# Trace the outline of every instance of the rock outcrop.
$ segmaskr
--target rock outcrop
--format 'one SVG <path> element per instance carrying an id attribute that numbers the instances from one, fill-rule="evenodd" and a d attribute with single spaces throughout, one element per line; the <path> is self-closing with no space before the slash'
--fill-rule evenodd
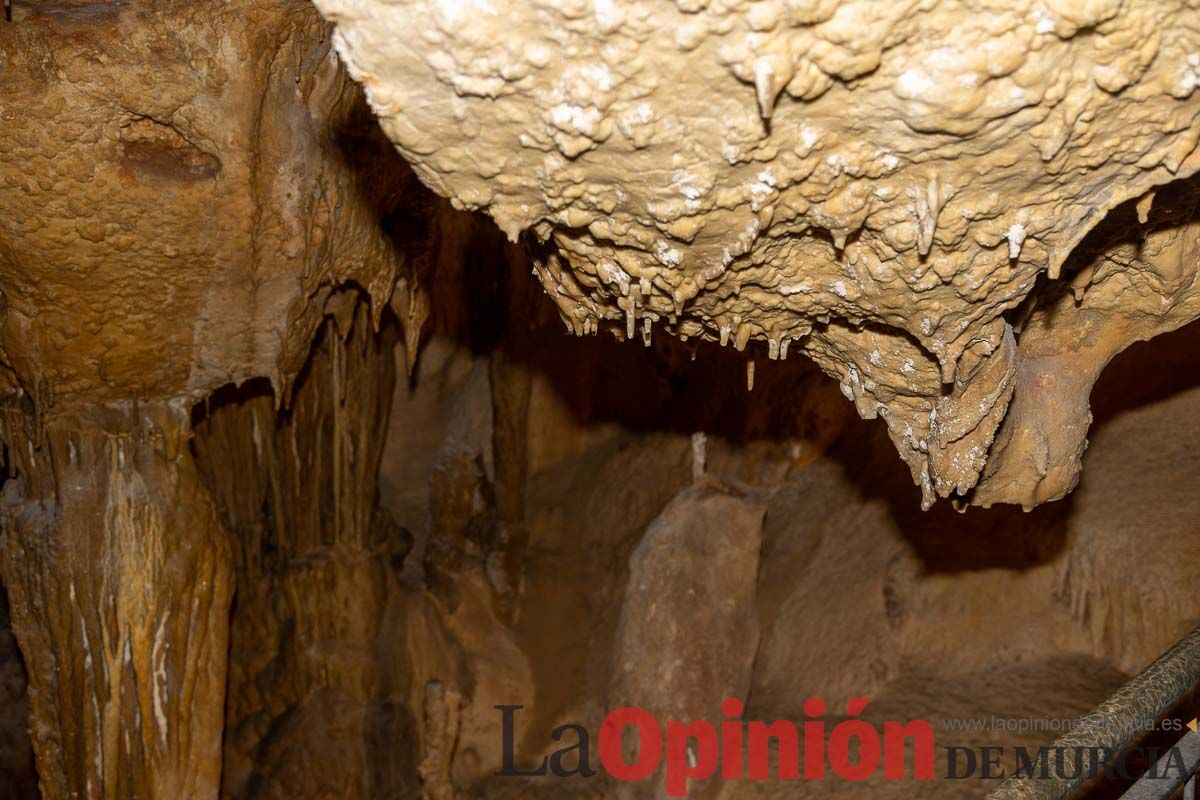
<path id="1" fill-rule="evenodd" d="M 715 481 L 703 480 L 679 493 L 649 527 L 630 557 L 629 576 L 615 637 L 609 701 L 609 708 L 637 707 L 650 711 L 659 721 L 709 720 L 716 730 L 727 718 L 721 715 L 721 705 L 730 697 L 744 705 L 750 687 L 759 640 L 758 621 L 754 609 L 765 506 Z M 622 800 L 667 796 L 661 771 L 639 787 L 623 786 L 617 791 Z M 689 784 L 690 797 L 711 797 L 716 781 L 698 779 Z M 627 743 L 625 763 L 637 763 L 640 744 Z M 693 740 L 688 747 L 702 746 Z"/>
<path id="2" fill-rule="evenodd" d="M 42 790 L 46 797 L 214 798 L 220 788 L 235 542 L 191 451 L 192 407 L 223 385 L 266 377 L 284 405 L 327 315 L 352 313 L 356 299 L 336 290 L 351 282 L 364 290 L 376 326 L 390 298 L 402 257 L 381 224 L 403 183 L 361 166 L 384 148 L 359 93 L 331 49 L 328 27 L 307 3 L 265 0 L 82 3 L 58 0 L 14 5 L 11 22 L 0 23 L 0 373 L 6 469 L 0 568 L 12 605 L 13 626 L 29 673 L 31 726 Z"/>
<path id="3" fill-rule="evenodd" d="M 1074 483 L 1091 379 L 1111 353 L 1153 331 L 1179 326 L 1195 316 L 1156 272 L 1155 258 L 1128 266 L 1153 309 L 1129 312 L 1115 288 L 1077 285 L 1093 317 L 1112 317 L 1104 351 L 1086 353 L 1070 345 L 1083 322 L 1043 313 L 1040 334 L 1022 335 L 1027 312 L 1070 275 L 1072 253 L 1089 232 L 1126 200 L 1150 210 L 1154 189 L 1191 176 L 1200 164 L 1200 11 L 1191 0 L 1146 4 L 1108 0 L 1026 0 L 1016 3 L 729 0 L 518 2 L 503 0 L 315 0 L 338 29 L 334 40 L 396 146 L 430 186 L 462 207 L 485 210 L 512 239 L 528 231 L 537 246 L 537 272 L 568 328 L 580 335 L 607 328 L 628 339 L 666 334 L 719 341 L 773 359 L 803 351 L 834 377 L 864 418 L 883 417 L 928 506 L 938 497 L 969 495 L 974 503 L 1035 503 L 1063 496 Z M 1072 349 L 1076 378 L 1055 389 L 1037 378 L 1047 350 Z M 1195 239 L 1184 226 L 1163 235 L 1186 249 Z M 1043 436 L 1067 417 L 1075 433 Z M 1044 405 L 1073 408 L 1072 413 L 1039 417 Z M 1111 266 L 1127 260 L 1116 250 L 1103 255 Z M 1009 430 L 992 446 L 1006 415 Z"/>

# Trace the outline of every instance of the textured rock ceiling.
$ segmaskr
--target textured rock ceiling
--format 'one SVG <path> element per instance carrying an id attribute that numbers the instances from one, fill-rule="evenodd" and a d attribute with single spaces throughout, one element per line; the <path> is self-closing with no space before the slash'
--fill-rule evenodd
<path id="1" fill-rule="evenodd" d="M 836 377 L 863 417 L 883 416 L 928 505 L 938 496 L 965 495 L 974 503 L 1035 503 L 1060 497 L 1074 486 L 1089 418 L 1087 393 L 1108 358 L 1132 342 L 1178 326 L 1196 317 L 1194 196 L 1185 180 L 1200 166 L 1200 4 L 1194 0 L 1007 0 L 996 2 L 837 0 L 315 0 L 337 29 L 335 43 L 395 144 L 430 186 L 463 207 L 485 209 L 511 238 L 532 231 L 538 275 L 574 333 L 608 329 L 629 338 L 668 334 L 713 339 L 775 359 L 802 351 Z M 1108 230 L 1096 248 L 1079 245 L 1108 216 Z M 1174 182 L 1169 207 L 1154 203 L 1154 189 Z"/>
<path id="2" fill-rule="evenodd" d="M 355 280 L 385 303 L 398 266 L 378 224 L 381 190 L 351 166 L 343 148 L 369 159 L 368 147 L 337 141 L 353 123 L 355 92 L 329 45 L 326 27 L 307 3 L 251 0 L 210 4 L 52 1 L 19 4 L 12 24 L 0 23 L 0 281 L 5 301 L 0 323 L 0 388 L 25 387 L 44 411 L 54 404 L 171 398 L 199 399 L 223 384 L 265 375 L 286 385 L 303 364 L 333 285 Z"/>

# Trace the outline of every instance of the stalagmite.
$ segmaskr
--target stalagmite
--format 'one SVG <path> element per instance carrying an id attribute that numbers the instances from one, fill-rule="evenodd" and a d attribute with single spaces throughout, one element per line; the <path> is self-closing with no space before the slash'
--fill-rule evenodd
<path id="1" fill-rule="evenodd" d="M 439 681 L 430 681 L 425 688 L 424 716 L 426 749 L 419 770 L 423 783 L 423 797 L 429 800 L 456 800 L 458 796 L 451 779 L 451 767 L 459 733 L 461 695 Z"/>
<path id="2" fill-rule="evenodd" d="M 707 451 L 707 435 L 703 432 L 692 433 L 691 440 L 692 472 L 692 478 L 694 483 L 700 482 L 706 473 Z"/>
<path id="3" fill-rule="evenodd" d="M 608 702 L 610 708 L 635 706 L 648 710 L 660 719 L 720 721 L 719 703 L 729 696 L 745 700 L 759 632 L 753 604 L 762 532 L 763 506 L 730 488 L 708 479 L 682 490 L 650 525 L 630 560 L 630 578 L 622 604 L 613 657 Z M 619 798 L 661 797 L 662 772 L 653 781 L 620 786 Z M 625 755 L 631 763 L 637 747 L 629 743 Z"/>

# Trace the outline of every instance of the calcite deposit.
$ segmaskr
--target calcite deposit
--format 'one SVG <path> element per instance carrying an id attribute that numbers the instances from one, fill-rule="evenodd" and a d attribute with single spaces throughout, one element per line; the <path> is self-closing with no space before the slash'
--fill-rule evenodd
<path id="1" fill-rule="evenodd" d="M 378 325 L 403 258 L 380 226 L 399 186 L 356 166 L 379 151 L 374 124 L 330 45 L 327 26 L 308 4 L 281 0 L 237 0 L 220 4 L 52 0 L 18 4 L 0 28 L 0 381 L 5 468 L 0 565 L 28 675 L 31 735 L 45 797 L 215 798 L 220 786 L 235 558 L 229 517 L 203 479 L 191 446 L 192 407 L 223 385 L 263 377 L 280 390 L 271 411 L 286 402 L 326 316 L 354 312 L 340 285 L 359 286 Z"/>
<path id="2" fill-rule="evenodd" d="M 692 721 L 806 719 L 805 698 L 824 698 L 831 725 L 862 696 L 864 721 L 1067 717 L 1085 713 L 1200 621 L 1200 429 L 1200 326 L 1172 331 L 1200 315 L 1200 96 L 1200 2 L 856 0 L 13 0 L 0 27 L 0 800 L 554 799 L 658 796 L 665 773 L 623 786 L 560 750 L 624 702 Z M 727 782 L 722 773 L 689 785 L 702 800 L 964 796 L 963 784 Z M 1033 745 L 1049 736 L 964 734 L 961 743 Z M 960 516 L 939 495 L 982 506 Z M 535 774 L 552 756 L 567 776 Z"/>
<path id="3" fill-rule="evenodd" d="M 1113 266 L 1076 291 L 1093 318 L 1106 318 L 1108 345 L 1087 352 L 1071 345 L 1080 325 L 1024 306 L 1041 303 L 1042 289 L 1066 278 L 1072 252 L 1110 211 L 1129 200 L 1152 212 L 1133 227 L 1154 230 L 1153 190 L 1192 175 L 1200 164 L 1200 8 L 1194 1 L 1032 0 L 972 3 L 949 0 L 668 0 L 533 2 L 498 0 L 315 0 L 337 29 L 335 42 L 393 142 L 429 186 L 461 207 L 485 210 L 512 239 L 528 232 L 536 245 L 535 269 L 569 329 L 580 335 L 607 328 L 630 340 L 665 334 L 721 341 L 758 358 L 781 359 L 802 351 L 836 379 L 864 418 L 883 417 L 928 506 L 940 495 L 1029 505 L 1063 496 L 1075 482 L 1090 383 L 1109 355 L 1134 340 L 1192 319 L 1179 284 L 1155 255 L 1125 266 L 1143 278 L 1112 278 Z M 1058 390 L 1036 376 L 1049 348 L 1077 375 Z M 1142 283 L 1148 309 L 1127 309 L 1116 286 L 1126 280 Z M 1195 241 L 1186 230 L 1172 230 L 1168 250 Z M 1080 429 L 1068 436 L 1038 433 L 1062 422 Z M 1041 327 L 1027 343 L 1022 323 Z M 1042 416 L 1045 404 L 1073 409 Z"/>

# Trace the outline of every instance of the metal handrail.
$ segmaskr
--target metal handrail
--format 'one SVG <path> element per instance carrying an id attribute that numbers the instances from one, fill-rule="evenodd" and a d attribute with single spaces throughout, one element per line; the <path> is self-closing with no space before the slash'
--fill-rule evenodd
<path id="1" fill-rule="evenodd" d="M 1159 718 L 1182 699 L 1188 691 L 1200 684 L 1200 626 L 1177 643 L 1096 709 L 1081 720 L 1079 725 L 1054 743 L 1053 748 L 1088 751 L 1094 759 L 1099 751 L 1111 753 L 1123 750 L 1145 729 L 1146 723 Z M 1095 774 L 1102 765 L 1094 763 L 1070 776 L 1056 775 L 1045 776 L 1021 775 L 1011 777 L 988 796 L 988 800 L 1065 800 L 1082 782 L 1087 773 Z"/>

